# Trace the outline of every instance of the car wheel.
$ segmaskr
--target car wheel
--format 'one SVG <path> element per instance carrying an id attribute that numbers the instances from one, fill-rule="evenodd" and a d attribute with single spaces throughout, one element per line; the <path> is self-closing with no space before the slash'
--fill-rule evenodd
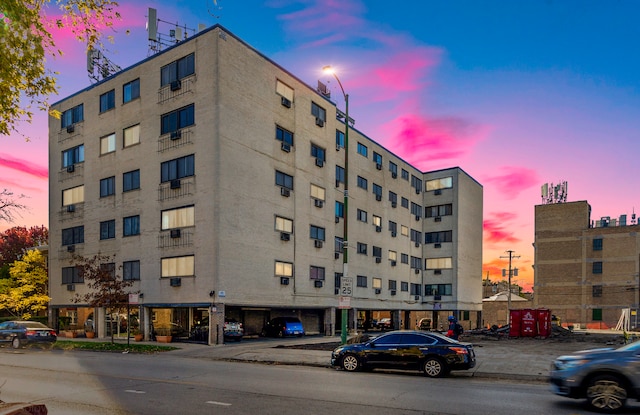
<path id="1" fill-rule="evenodd" d="M 18 337 L 14 337 L 12 340 L 12 347 L 15 349 L 19 349 L 21 346 L 21 342 L 19 338 Z"/>
<path id="2" fill-rule="evenodd" d="M 425 360 L 423 366 L 423 370 L 425 375 L 429 377 L 434 377 L 432 378 L 444 376 L 447 372 L 441 360 L 435 357 L 430 357 Z"/>
<path id="3" fill-rule="evenodd" d="M 617 411 L 624 407 L 628 395 L 624 384 L 616 376 L 610 375 L 602 375 L 594 378 L 590 381 L 586 392 L 588 404 L 595 409 L 601 412 L 612 413 Z"/>
<path id="4" fill-rule="evenodd" d="M 352 354 L 346 354 L 342 359 L 341 363 L 341 367 L 345 370 L 351 372 L 358 371 L 361 367 L 360 361 L 359 361 L 358 357 Z"/>

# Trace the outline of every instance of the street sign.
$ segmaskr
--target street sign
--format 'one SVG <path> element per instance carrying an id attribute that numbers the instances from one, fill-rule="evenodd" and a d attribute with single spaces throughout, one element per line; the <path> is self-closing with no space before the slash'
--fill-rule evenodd
<path id="1" fill-rule="evenodd" d="M 344 275 L 341 279 L 340 294 L 342 296 L 351 297 L 353 294 L 353 278 L 351 277 L 344 277 Z"/>
<path id="2" fill-rule="evenodd" d="M 339 298 L 339 304 L 338 308 L 341 309 L 347 309 L 351 308 L 350 303 L 351 297 L 341 296 Z"/>

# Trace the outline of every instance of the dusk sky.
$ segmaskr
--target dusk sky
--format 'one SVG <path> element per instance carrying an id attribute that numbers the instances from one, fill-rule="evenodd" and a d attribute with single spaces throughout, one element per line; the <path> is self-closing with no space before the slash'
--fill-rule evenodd
<path id="1" fill-rule="evenodd" d="M 319 79 L 329 84 L 339 108 L 345 108 L 338 85 L 320 69 L 332 64 L 350 98 L 350 113 L 357 129 L 423 171 L 459 166 L 484 186 L 483 278 L 501 279 L 501 268 L 507 268 L 507 249 L 521 257 L 512 262 L 520 271 L 514 281 L 528 289 L 533 281 L 534 206 L 541 203 L 540 185 L 568 181 L 568 201 L 587 200 L 592 207 L 592 221 L 606 215 L 614 218 L 640 210 L 633 179 L 640 176 L 640 163 L 634 149 L 640 130 L 640 1 L 525 1 L 437 1 L 275 0 L 267 1 L 237 0 L 159 1 L 121 0 L 119 10 L 122 16 L 113 33 L 115 43 L 107 45 L 106 56 L 123 69 L 149 56 L 145 25 L 148 6 L 158 9 L 159 31 L 166 34 L 177 24 L 195 29 L 201 22 L 208 27 L 218 23 L 311 86 Z M 30 207 L 13 223 L 0 223 L 0 231 L 12 226 L 48 225 L 48 147 L 47 114 L 37 113 L 34 122 L 21 128 L 32 139 L 28 143 L 21 136 L 0 137 L 0 188 L 29 196 L 21 201 Z M 86 71 L 85 47 L 72 39 L 67 31 L 54 36 L 66 56 L 46 63 L 59 74 L 60 95 L 49 100 L 53 103 L 91 84 Z"/>

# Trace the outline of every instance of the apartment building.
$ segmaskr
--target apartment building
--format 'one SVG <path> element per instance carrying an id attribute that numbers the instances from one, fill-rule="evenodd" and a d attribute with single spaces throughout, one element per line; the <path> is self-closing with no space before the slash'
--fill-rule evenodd
<path id="1" fill-rule="evenodd" d="M 89 257 L 98 253 L 115 256 L 115 267 L 123 278 L 133 280 L 138 299 L 133 308 L 148 339 L 156 326 L 170 324 L 189 334 L 196 323 L 209 321 L 208 343 L 220 343 L 225 316 L 242 321 L 246 334 L 260 333 L 265 320 L 279 316 L 298 316 L 309 333 L 333 334 L 341 327 L 338 292 L 343 268 L 342 248 L 344 218 L 345 126 L 337 105 L 218 24 L 74 94 L 52 105 L 63 117 L 50 120 L 50 286 L 53 325 L 61 315 L 80 325 L 89 317 L 95 318 L 99 337 L 106 335 L 104 309 L 93 310 L 70 301 L 75 293 L 86 293 L 86 286 L 69 260 L 72 253 Z M 482 319 L 482 186 L 459 167 L 423 173 L 354 128 L 349 128 L 349 218 L 349 276 L 355 278 L 347 326 L 354 330 L 376 312 L 392 314 L 398 326 L 411 327 L 418 313 L 428 313 L 436 318 L 452 313 L 477 325 Z"/>
<path id="2" fill-rule="evenodd" d="M 626 309 L 634 310 L 632 326 L 636 325 L 637 311 L 640 292 L 640 225 L 628 223 L 626 215 L 621 215 L 618 219 L 607 217 L 591 220 L 591 206 L 585 201 L 535 205 L 535 227 L 534 306 L 547 308 L 560 319 L 562 325 L 577 328 L 611 329 L 616 327 Z"/>

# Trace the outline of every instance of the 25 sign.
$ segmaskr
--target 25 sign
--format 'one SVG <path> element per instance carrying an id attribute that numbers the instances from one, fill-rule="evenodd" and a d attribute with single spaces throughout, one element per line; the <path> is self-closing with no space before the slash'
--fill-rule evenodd
<path id="1" fill-rule="evenodd" d="M 341 280 L 340 291 L 340 295 L 342 296 L 346 296 L 351 297 L 353 292 L 353 278 L 349 277 L 342 277 Z"/>

